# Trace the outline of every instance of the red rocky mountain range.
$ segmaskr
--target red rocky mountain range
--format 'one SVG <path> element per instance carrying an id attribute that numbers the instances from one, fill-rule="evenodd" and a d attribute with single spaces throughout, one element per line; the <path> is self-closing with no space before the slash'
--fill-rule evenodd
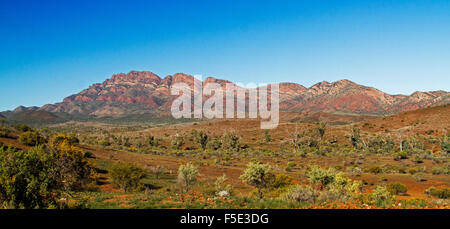
<path id="1" fill-rule="evenodd" d="M 163 115 L 169 115 L 171 103 L 177 97 L 170 95 L 170 87 L 177 82 L 184 82 L 192 87 L 194 81 L 194 77 L 183 73 L 179 73 L 161 78 L 150 71 L 132 71 L 127 74 L 122 73 L 116 74 L 102 83 L 95 84 L 77 94 L 72 95 L 64 99 L 61 103 L 45 105 L 39 108 L 35 107 L 30 108 L 20 107 L 13 112 L 22 112 L 27 110 L 40 111 L 45 111 L 53 113 L 64 113 L 82 115 L 88 115 L 100 117 L 109 116 L 121 116 L 133 114 L 142 114 L 149 113 Z M 324 81 L 307 88 L 299 84 L 293 83 L 280 83 L 280 109 L 288 111 L 316 111 L 333 113 L 364 114 L 381 115 L 408 111 L 426 107 L 446 104 L 450 102 L 450 93 L 445 91 L 417 92 L 410 95 L 391 95 L 371 87 L 360 85 L 348 80 L 342 80 L 331 83 Z M 224 85 L 231 82 L 210 77 L 205 79 L 203 83 L 214 82 Z"/>

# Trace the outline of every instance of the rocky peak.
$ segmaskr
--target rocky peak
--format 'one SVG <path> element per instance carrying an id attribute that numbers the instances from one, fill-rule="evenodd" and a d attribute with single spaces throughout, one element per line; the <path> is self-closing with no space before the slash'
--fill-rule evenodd
<path id="1" fill-rule="evenodd" d="M 39 109 L 39 107 L 34 106 L 30 107 L 20 106 L 13 110 L 13 113 L 17 113 L 25 111 L 34 111 Z"/>
<path id="2" fill-rule="evenodd" d="M 299 84 L 286 82 L 281 82 L 283 83 L 279 83 L 279 89 L 280 93 L 293 94 L 300 94 L 307 90 L 307 88 Z"/>
<path id="3" fill-rule="evenodd" d="M 345 79 L 341 80 L 340 80 L 333 83 L 335 85 L 347 86 L 358 85 L 352 81 Z"/>
<path id="4" fill-rule="evenodd" d="M 327 81 L 323 81 L 318 83 L 317 83 L 310 87 L 311 88 L 317 88 L 326 87 L 330 85 L 331 84 Z"/>
<path id="5" fill-rule="evenodd" d="M 131 71 L 127 74 L 121 73 L 113 75 L 110 79 L 106 80 L 104 84 L 130 84 L 134 83 L 151 84 L 160 84 L 161 80 L 161 78 L 155 74 L 151 72 L 147 71 Z"/>

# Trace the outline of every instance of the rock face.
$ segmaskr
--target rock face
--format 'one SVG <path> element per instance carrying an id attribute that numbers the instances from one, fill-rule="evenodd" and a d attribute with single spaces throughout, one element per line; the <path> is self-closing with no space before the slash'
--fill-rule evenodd
<path id="1" fill-rule="evenodd" d="M 87 115 L 99 117 L 112 116 L 112 117 L 141 114 L 157 114 L 161 116 L 170 115 L 171 102 L 177 97 L 170 94 L 171 85 L 181 82 L 185 83 L 192 89 L 195 78 L 182 72 L 162 78 L 149 71 L 132 71 L 127 74 L 119 73 L 101 83 L 95 84 L 77 94 L 72 95 L 64 99 L 61 103 L 45 105 L 39 108 L 35 107 L 28 108 L 20 106 L 13 113 L 27 111 L 45 111 L 53 113 L 65 113 L 75 115 Z M 280 109 L 290 111 L 317 111 L 335 113 L 368 114 L 381 115 L 413 110 L 430 106 L 442 105 L 450 102 L 450 93 L 445 91 L 423 92 L 416 92 L 410 95 L 390 95 L 371 87 L 363 86 L 347 80 L 342 80 L 331 83 L 324 81 L 307 88 L 295 83 L 280 83 Z M 226 83 L 232 82 L 209 77 L 202 83 L 217 83 L 224 87 Z"/>
<path id="2" fill-rule="evenodd" d="M 394 96 L 385 93 L 373 88 L 360 85 L 348 80 L 342 80 L 331 83 L 324 81 L 314 85 L 302 93 L 297 95 L 294 102 L 289 102 L 293 105 L 286 109 L 298 110 L 317 111 L 350 113 L 365 114 L 383 114 L 390 113 L 398 101 Z"/>

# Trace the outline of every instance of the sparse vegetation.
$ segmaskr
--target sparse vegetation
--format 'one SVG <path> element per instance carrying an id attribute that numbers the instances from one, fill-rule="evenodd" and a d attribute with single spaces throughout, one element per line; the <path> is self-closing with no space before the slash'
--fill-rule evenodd
<path id="1" fill-rule="evenodd" d="M 448 168 L 449 159 L 446 149 L 447 136 L 445 130 L 434 127 L 408 132 L 406 128 L 401 130 L 391 124 L 390 117 L 386 117 L 383 124 L 366 119 L 367 125 L 358 123 L 347 125 L 300 121 L 295 123 L 283 123 L 283 129 L 261 130 L 250 121 L 238 121 L 244 128 L 228 128 L 236 121 L 199 122 L 195 125 L 188 124 L 141 127 L 115 127 L 109 129 L 92 126 L 79 128 L 75 125 L 64 128 L 14 127 L 7 124 L 1 127 L 0 147 L 4 152 L 10 147 L 15 152 L 27 152 L 34 150 L 33 145 L 39 145 L 42 152 L 38 157 L 50 170 L 41 170 L 48 175 L 39 178 L 40 174 L 30 174 L 31 179 L 49 179 L 47 189 L 42 189 L 36 204 L 12 203 L 6 193 L 2 194 L 3 208 L 96 208 L 337 208 L 447 208 Z M 34 133 L 40 135 L 44 141 L 32 142 Z M 433 135 L 426 135 L 426 130 L 434 129 Z M 404 118 L 404 125 L 409 125 L 411 120 Z M 439 188 L 429 188 L 432 183 Z M 46 184 L 46 180 L 40 180 L 40 184 Z M 418 195 L 418 191 L 429 196 Z M 391 131 L 385 132 L 388 127 Z"/>

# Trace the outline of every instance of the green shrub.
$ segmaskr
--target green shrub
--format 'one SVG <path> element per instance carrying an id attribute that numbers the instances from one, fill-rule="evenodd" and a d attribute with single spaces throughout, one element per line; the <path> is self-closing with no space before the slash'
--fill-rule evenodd
<path id="1" fill-rule="evenodd" d="M 207 134 L 202 131 L 199 131 L 193 130 L 191 134 L 192 134 L 193 142 L 199 146 L 202 150 L 206 149 L 208 142 L 209 138 Z"/>
<path id="2" fill-rule="evenodd" d="M 377 138 L 369 140 L 367 150 L 368 148 L 369 152 L 379 154 L 390 152 L 394 149 L 395 145 L 395 144 L 390 138 L 386 138 L 386 139 L 379 136 Z"/>
<path id="3" fill-rule="evenodd" d="M 407 159 L 408 157 L 408 153 L 403 151 L 399 152 L 398 152 L 394 155 L 394 159 L 396 160 Z"/>
<path id="4" fill-rule="evenodd" d="M 450 174 L 450 168 L 449 166 L 445 167 L 445 166 L 443 167 L 434 167 L 432 170 L 432 174 L 437 175 L 441 174 L 448 175 Z"/>
<path id="5" fill-rule="evenodd" d="M 400 168 L 402 167 L 398 168 L 398 172 L 402 174 L 406 174 L 407 173 L 405 168 Z"/>
<path id="6" fill-rule="evenodd" d="M 426 173 L 421 172 L 417 172 L 419 173 L 415 173 L 413 176 L 414 178 L 417 182 L 421 182 L 426 181 L 425 174 Z"/>
<path id="7" fill-rule="evenodd" d="M 111 141 L 110 143 L 109 138 L 106 138 L 99 140 L 98 143 L 100 146 L 105 147 L 109 146 L 111 145 Z"/>
<path id="8" fill-rule="evenodd" d="M 408 171 L 409 174 L 413 175 L 418 172 L 417 171 L 415 168 L 410 168 Z"/>
<path id="9" fill-rule="evenodd" d="M 287 163 L 287 166 L 290 168 L 294 168 L 297 164 L 294 162 L 291 161 Z"/>
<path id="10" fill-rule="evenodd" d="M 328 202 L 333 201 L 348 202 L 346 201 L 357 199 L 360 195 L 361 190 L 363 185 L 361 181 L 354 181 L 347 177 L 343 172 L 338 172 L 334 177 L 333 181 L 326 187 L 326 191 L 322 192 L 319 198 L 320 201 L 324 201 Z"/>
<path id="11" fill-rule="evenodd" d="M 385 186 L 378 185 L 375 189 L 371 194 L 372 199 L 376 201 L 383 201 L 392 200 L 393 198 L 392 194 L 391 194 Z"/>
<path id="12" fill-rule="evenodd" d="M 411 160 L 416 163 L 423 163 L 423 158 L 418 154 L 414 154 L 414 155 Z"/>
<path id="13" fill-rule="evenodd" d="M 391 183 L 387 185 L 387 190 L 393 195 L 406 194 L 407 190 L 407 188 L 404 184 L 396 182 L 397 183 Z"/>
<path id="14" fill-rule="evenodd" d="M 448 136 L 444 136 L 441 142 L 441 147 L 442 151 L 446 152 L 450 154 L 450 142 Z"/>
<path id="15" fill-rule="evenodd" d="M 383 172 L 382 168 L 378 166 L 373 166 L 369 168 L 368 167 L 367 171 L 374 174 L 378 174 Z"/>
<path id="16" fill-rule="evenodd" d="M 143 169 L 134 164 L 130 163 L 115 163 L 109 172 L 111 176 L 113 183 L 126 192 L 131 191 L 136 191 L 141 189 L 143 185 L 141 181 L 146 175 Z"/>
<path id="17" fill-rule="evenodd" d="M 16 152 L 11 149 L 6 150 L 0 149 L 0 204 L 8 208 L 34 208 L 63 207 L 56 203 L 55 199 L 65 191 L 79 190 L 85 187 L 85 185 L 92 183 L 93 170 L 91 165 L 87 161 L 83 154 L 79 149 L 64 142 L 60 145 L 45 148 L 41 146 L 33 148 L 27 151 L 20 151 Z"/>
<path id="18" fill-rule="evenodd" d="M 265 130 L 264 133 L 264 142 L 268 143 L 269 142 L 272 140 L 270 135 L 269 130 Z"/>
<path id="19" fill-rule="evenodd" d="M 321 189 L 322 189 L 329 184 L 333 182 L 335 177 L 337 173 L 335 169 L 333 168 L 323 169 L 318 166 L 314 165 L 309 167 L 306 173 L 310 183 L 315 185 L 319 185 Z"/>
<path id="20" fill-rule="evenodd" d="M 1 126 L 0 129 L 0 137 L 6 138 L 11 137 L 10 132 L 11 134 L 11 130 L 8 128 L 4 126 Z"/>
<path id="21" fill-rule="evenodd" d="M 289 188 L 287 192 L 282 195 L 282 199 L 288 201 L 296 202 L 300 202 L 313 203 L 316 199 L 318 196 L 318 192 L 311 187 L 310 186 L 306 186 L 294 185 Z"/>
<path id="22" fill-rule="evenodd" d="M 180 137 L 178 134 L 175 136 L 174 136 L 171 142 L 172 147 L 179 150 L 181 149 L 185 142 L 184 143 L 184 139 L 181 135 Z"/>
<path id="23" fill-rule="evenodd" d="M 45 148 L 42 146 L 36 147 L 26 151 L 20 151 L 16 152 L 11 149 L 6 150 L 0 149 L 0 204 L 7 208 L 35 208 L 62 207 L 54 201 L 63 191 L 68 191 L 81 189 L 83 185 L 91 181 L 92 169 L 87 162 L 82 153 L 72 146 L 64 144 L 58 148 Z"/>
<path id="24" fill-rule="evenodd" d="M 61 134 L 57 134 L 52 137 L 51 140 L 50 139 L 52 145 L 58 145 L 62 143 L 63 142 L 65 142 L 71 145 L 75 145 L 79 143 L 80 142 L 78 138 L 74 135 Z"/>
<path id="25" fill-rule="evenodd" d="M 32 128 L 25 124 L 18 124 L 14 125 L 14 128 L 19 131 L 23 132 L 32 131 Z"/>
<path id="26" fill-rule="evenodd" d="M 55 175 L 59 181 L 59 188 L 66 191 L 79 190 L 83 189 L 87 185 L 93 181 L 95 175 L 94 168 L 95 167 L 92 163 L 88 161 L 86 154 L 79 148 L 73 145 L 73 141 L 69 139 L 65 139 L 60 141 L 53 139 L 50 142 L 48 149 L 50 149 L 48 153 L 52 158 L 52 165 L 57 172 L 55 172 Z"/>
<path id="27" fill-rule="evenodd" d="M 23 144 L 31 146 L 35 146 L 43 144 L 46 142 L 46 139 L 39 134 L 39 133 L 32 131 L 28 131 L 23 133 L 19 136 L 19 141 Z"/>
<path id="28" fill-rule="evenodd" d="M 37 148 L 34 148 L 28 151 L 20 151 L 16 152 L 10 148 L 6 150 L 0 149 L 0 208 L 23 208 L 27 209 L 36 208 L 46 208 L 53 203 L 53 196 L 50 194 L 54 187 L 54 182 L 49 175 L 52 169 L 46 162 L 47 155 L 41 147 Z"/>
<path id="29" fill-rule="evenodd" d="M 232 133 L 226 133 L 228 134 L 224 134 L 221 139 L 222 147 L 225 150 L 234 151 L 236 152 L 240 150 L 240 146 L 239 137 L 236 135 Z"/>
<path id="30" fill-rule="evenodd" d="M 164 172 L 164 166 L 160 165 L 156 165 L 158 166 L 155 166 L 150 169 L 153 174 L 155 175 L 156 179 L 159 179 L 160 177 Z"/>
<path id="31" fill-rule="evenodd" d="M 147 142 L 150 147 L 157 147 L 159 144 L 159 139 L 154 137 L 154 136 L 151 135 L 147 137 Z"/>
<path id="32" fill-rule="evenodd" d="M 231 195 L 233 190 L 233 186 L 230 184 L 226 184 L 227 180 L 228 180 L 225 174 L 223 174 L 223 175 L 217 178 L 215 182 L 215 194 L 219 196 L 227 196 Z"/>
<path id="33" fill-rule="evenodd" d="M 190 163 L 185 164 L 187 165 L 180 165 L 178 172 L 178 176 L 177 180 L 184 190 L 188 191 L 189 189 L 196 180 L 197 178 L 198 172 L 196 167 Z"/>
<path id="34" fill-rule="evenodd" d="M 441 199 L 449 199 L 450 197 L 450 188 L 446 188 L 438 189 L 432 186 L 432 187 L 429 188 L 425 190 L 425 194 L 428 195 Z"/>
<path id="35" fill-rule="evenodd" d="M 265 178 L 267 181 L 266 188 L 273 189 L 283 188 L 287 186 L 289 186 L 293 184 L 293 178 L 287 175 L 282 173 L 275 175 L 271 174 L 273 173 L 268 173 Z"/>
<path id="36" fill-rule="evenodd" d="M 350 140 L 353 147 L 357 148 L 359 143 L 361 142 L 360 130 L 357 126 L 353 127 L 352 137 L 351 135 Z"/>
<path id="37" fill-rule="evenodd" d="M 207 144 L 207 148 L 214 150 L 217 150 L 221 148 L 222 144 L 220 140 L 216 138 L 209 140 Z"/>
<path id="38" fill-rule="evenodd" d="M 92 152 L 88 151 L 87 150 L 84 154 L 84 157 L 87 158 L 95 158 L 95 157 Z"/>
<path id="39" fill-rule="evenodd" d="M 263 164 L 258 162 L 251 162 L 247 164 L 247 167 L 243 174 L 239 177 L 243 182 L 253 186 L 257 189 L 258 195 L 260 199 L 263 197 L 262 189 L 267 186 L 267 184 L 271 181 L 266 178 L 268 178 L 267 173 L 268 175 L 271 169 L 271 166 L 267 164 Z"/>

